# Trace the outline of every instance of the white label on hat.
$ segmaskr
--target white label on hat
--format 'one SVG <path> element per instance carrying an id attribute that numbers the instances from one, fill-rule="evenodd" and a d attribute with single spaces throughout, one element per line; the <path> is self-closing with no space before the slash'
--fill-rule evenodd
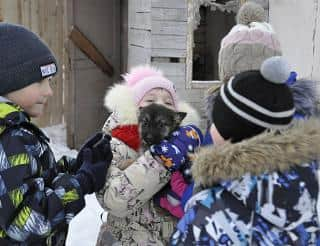
<path id="1" fill-rule="evenodd" d="M 46 65 L 40 67 L 41 71 L 42 77 L 45 77 L 55 74 L 57 70 L 56 65 L 53 63 Z"/>

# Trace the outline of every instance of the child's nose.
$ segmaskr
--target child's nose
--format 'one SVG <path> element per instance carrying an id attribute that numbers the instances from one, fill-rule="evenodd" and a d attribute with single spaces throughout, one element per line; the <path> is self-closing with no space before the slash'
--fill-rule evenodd
<path id="1" fill-rule="evenodd" d="M 53 91 L 50 85 L 49 81 L 46 81 L 44 88 L 44 92 L 45 96 L 49 96 L 47 97 L 52 96 L 53 96 Z"/>

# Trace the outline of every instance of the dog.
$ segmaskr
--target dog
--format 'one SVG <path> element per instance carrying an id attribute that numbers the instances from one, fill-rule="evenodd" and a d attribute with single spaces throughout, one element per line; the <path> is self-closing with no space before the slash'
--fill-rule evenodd
<path id="1" fill-rule="evenodd" d="M 177 129 L 180 125 L 183 119 L 186 117 L 187 113 L 183 112 L 178 112 L 170 109 L 162 105 L 158 104 L 151 104 L 147 106 L 139 109 L 138 116 L 138 122 L 141 144 L 142 151 L 144 151 L 154 144 L 159 144 L 163 140 L 170 137 L 171 133 Z"/>
<path id="2" fill-rule="evenodd" d="M 140 107 L 137 114 L 138 120 L 138 124 L 140 139 L 141 144 L 139 152 L 142 154 L 154 144 L 159 144 L 163 140 L 170 137 L 171 133 L 177 129 L 187 114 L 188 113 L 182 112 L 177 112 L 159 104 L 151 104 L 145 107 Z M 134 160 L 128 159 L 119 164 L 118 167 L 119 169 L 124 170 L 134 162 Z"/>

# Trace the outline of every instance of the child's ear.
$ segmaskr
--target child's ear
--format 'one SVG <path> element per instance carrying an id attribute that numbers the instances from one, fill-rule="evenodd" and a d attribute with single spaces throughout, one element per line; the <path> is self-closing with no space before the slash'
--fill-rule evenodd
<path id="1" fill-rule="evenodd" d="M 183 112 L 176 112 L 175 117 L 174 119 L 177 125 L 180 125 L 183 119 L 186 117 L 187 113 Z"/>

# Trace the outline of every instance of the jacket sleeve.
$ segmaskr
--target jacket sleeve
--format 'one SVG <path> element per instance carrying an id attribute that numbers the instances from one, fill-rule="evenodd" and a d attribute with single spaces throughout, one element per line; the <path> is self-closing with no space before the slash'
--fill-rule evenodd
<path id="1" fill-rule="evenodd" d="M 148 150 L 135 160 L 133 160 L 133 163 L 123 170 L 120 169 L 121 162 L 132 157 L 128 152 L 129 151 L 128 146 L 125 150 L 122 142 L 113 139 L 112 146 L 114 154 L 114 158 L 112 162 L 112 166 L 110 167 L 105 188 L 103 191 L 102 198 L 103 199 L 102 206 L 112 214 L 119 217 L 125 217 L 135 209 L 139 208 L 154 196 L 169 180 L 170 174 L 165 167 L 154 159 Z M 101 197 L 97 200 L 101 201 Z"/>
<path id="2" fill-rule="evenodd" d="M 6 139 L 2 138 L 0 142 L 1 167 L 0 176 L 0 228 L 1 226 L 0 235 L 3 236 L 7 235 L 14 240 L 22 242 L 30 242 L 40 238 L 44 238 L 48 236 L 55 230 L 65 226 L 85 205 L 83 195 L 78 182 L 72 175 L 61 173 L 57 173 L 56 163 L 50 150 L 45 146 L 36 141 L 35 137 L 29 136 L 27 140 L 11 136 Z M 41 155 L 35 155 L 36 152 Z"/>

